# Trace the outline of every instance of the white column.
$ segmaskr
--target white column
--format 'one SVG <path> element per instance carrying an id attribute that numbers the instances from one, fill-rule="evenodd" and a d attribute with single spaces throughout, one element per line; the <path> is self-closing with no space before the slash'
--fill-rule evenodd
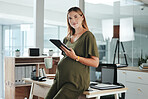
<path id="1" fill-rule="evenodd" d="M 0 24 L 0 89 L 1 87 L 0 94 L 0 99 L 3 98 L 4 98 L 4 93 L 5 95 L 4 88 L 4 71 L 3 73 L 4 69 L 4 63 L 3 59 L 4 61 L 3 50 L 3 42 L 4 44 L 3 40 L 2 27 Z"/>
<path id="2" fill-rule="evenodd" d="M 2 41 L 3 39 L 2 39 L 2 26 L 0 25 L 0 70 L 2 70 Z M 0 76 L 0 79 L 1 79 L 1 76 Z M 2 81 L 0 80 L 0 81 Z M 1 75 L 1 74 L 0 75 Z M 1 83 L 0 84 L 1 84 Z"/>
<path id="3" fill-rule="evenodd" d="M 85 12 L 85 1 L 83 0 L 77 0 L 77 4 L 81 9 L 84 14 Z"/>
<path id="4" fill-rule="evenodd" d="M 3 61 L 2 58 L 3 60 L 2 55 L 3 57 L 2 51 L 2 47 L 3 49 L 2 44 L 3 46 L 2 42 L 3 38 L 2 40 L 2 26 L 0 24 L 0 89 L 1 87 L 0 92 L 0 98 L 4 97 L 4 80 L 3 75 L 4 77 L 3 67 L 4 69 L 3 63 Z"/>
<path id="5" fill-rule="evenodd" d="M 112 4 L 114 4 L 113 7 L 114 5 L 113 9 L 114 21 L 115 26 L 116 25 L 120 25 L 120 1 L 115 2 Z"/>
<path id="6" fill-rule="evenodd" d="M 43 52 L 44 44 L 44 0 L 34 0 L 34 31 L 36 36 L 35 40 L 36 40 L 35 44 L 36 42 L 35 46 L 39 48 L 40 48 L 40 56 Z"/>
<path id="7" fill-rule="evenodd" d="M 120 25 L 120 1 L 118 1 L 113 3 L 113 25 Z M 107 49 L 112 49 L 112 50 L 108 50 L 108 52 L 110 53 L 110 62 L 113 62 L 114 57 L 113 57 L 115 52 L 116 43 L 117 42 L 116 39 L 112 39 L 112 43 L 110 43 L 111 45 L 110 45 L 110 48 Z M 117 63 L 119 61 L 117 60 L 118 59 L 118 50 L 116 51 L 116 59 L 115 59 L 115 63 Z M 122 62 L 119 60 L 120 62 Z M 109 46 L 108 47 L 109 47 Z M 114 48 L 113 47 L 114 47 Z M 120 56 L 120 55 L 119 56 Z M 119 58 L 120 59 L 120 58 Z"/>

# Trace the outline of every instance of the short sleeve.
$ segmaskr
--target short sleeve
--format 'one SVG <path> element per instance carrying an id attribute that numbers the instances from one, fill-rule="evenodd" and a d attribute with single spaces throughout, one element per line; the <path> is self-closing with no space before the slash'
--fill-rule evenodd
<path id="1" fill-rule="evenodd" d="M 90 32 L 86 37 L 86 55 L 87 57 L 94 56 L 99 57 L 98 48 L 97 47 L 96 40 L 93 34 Z"/>

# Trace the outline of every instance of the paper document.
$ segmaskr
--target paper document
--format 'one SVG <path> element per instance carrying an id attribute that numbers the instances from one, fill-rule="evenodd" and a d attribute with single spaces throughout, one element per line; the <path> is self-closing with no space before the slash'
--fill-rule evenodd
<path id="1" fill-rule="evenodd" d="M 91 85 L 90 83 L 90 87 L 96 89 L 103 90 L 112 89 L 123 88 L 123 86 L 111 84 L 107 84 L 99 83 L 96 85 Z"/>

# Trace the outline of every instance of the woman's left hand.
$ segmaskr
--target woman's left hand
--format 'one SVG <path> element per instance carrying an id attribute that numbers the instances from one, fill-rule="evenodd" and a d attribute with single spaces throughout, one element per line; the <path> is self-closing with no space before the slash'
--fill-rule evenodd
<path id="1" fill-rule="evenodd" d="M 75 60 L 77 56 L 76 55 L 73 49 L 71 48 L 70 47 L 70 51 L 65 48 L 65 47 L 61 45 L 61 47 L 60 48 L 64 51 L 67 56 Z"/>

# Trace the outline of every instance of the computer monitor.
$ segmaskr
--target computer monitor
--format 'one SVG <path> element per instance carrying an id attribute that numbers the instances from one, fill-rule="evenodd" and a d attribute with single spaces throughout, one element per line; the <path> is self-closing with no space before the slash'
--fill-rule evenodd
<path id="1" fill-rule="evenodd" d="M 100 67 L 96 68 L 96 72 L 97 71 L 101 72 L 101 81 L 102 83 L 106 83 L 117 84 L 117 68 L 116 64 L 99 64 L 99 66 Z"/>

